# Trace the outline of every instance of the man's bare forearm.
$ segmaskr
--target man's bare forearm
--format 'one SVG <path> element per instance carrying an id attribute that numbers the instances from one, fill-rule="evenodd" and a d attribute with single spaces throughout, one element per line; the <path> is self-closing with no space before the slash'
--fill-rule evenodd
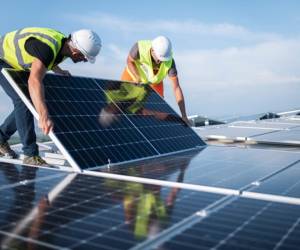
<path id="1" fill-rule="evenodd" d="M 49 117 L 48 114 L 48 110 L 45 101 L 43 82 L 42 82 L 47 70 L 43 64 L 39 59 L 35 59 L 32 65 L 30 76 L 28 81 L 28 85 L 30 96 L 35 107 L 39 115 L 39 126 L 43 131 L 46 135 L 47 134 L 51 131 L 53 127 L 53 123 Z"/>
<path id="2" fill-rule="evenodd" d="M 180 98 L 177 102 L 181 113 L 183 117 L 186 117 L 187 116 L 186 113 L 185 103 L 184 98 Z"/>
<path id="3" fill-rule="evenodd" d="M 186 112 L 184 96 L 177 77 L 173 77 L 175 78 L 172 78 L 174 92 L 177 104 L 178 104 L 180 111 L 182 115 L 182 117 L 186 117 Z"/>
<path id="4" fill-rule="evenodd" d="M 39 115 L 39 116 L 43 116 L 48 115 L 48 111 L 45 103 L 44 92 L 44 88 L 42 83 L 37 79 L 29 79 L 29 90 L 30 96 L 35 108 Z"/>

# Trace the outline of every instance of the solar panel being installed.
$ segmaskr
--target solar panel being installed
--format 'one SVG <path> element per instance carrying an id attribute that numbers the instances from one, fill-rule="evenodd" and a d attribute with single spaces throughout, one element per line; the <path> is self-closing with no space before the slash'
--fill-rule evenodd
<path id="1" fill-rule="evenodd" d="M 49 113 L 55 125 L 54 135 L 50 135 L 61 151 L 65 154 L 71 165 L 79 170 L 99 166 L 110 163 L 123 162 L 187 150 L 194 149 L 205 144 L 195 132 L 185 124 L 175 112 L 148 86 L 136 85 L 124 82 L 78 77 L 65 77 L 49 74 L 44 79 L 45 98 Z M 15 89 L 32 112 L 37 116 L 36 112 L 30 102 L 27 88 L 28 72 L 20 72 L 12 70 L 4 70 L 5 76 Z"/>
<path id="2" fill-rule="evenodd" d="M 111 81 L 96 80 L 104 91 L 108 101 L 109 105 L 113 103 L 120 109 L 116 111 L 111 111 L 110 107 L 105 108 L 112 112 L 125 114 L 131 122 L 144 136 L 157 150 L 159 154 L 163 154 L 178 151 L 189 148 L 193 148 L 197 145 L 202 145 L 199 141 L 199 137 L 196 137 L 193 131 L 183 124 L 182 120 L 180 118 L 161 97 L 149 88 L 149 86 L 139 86 L 128 83 Z"/>

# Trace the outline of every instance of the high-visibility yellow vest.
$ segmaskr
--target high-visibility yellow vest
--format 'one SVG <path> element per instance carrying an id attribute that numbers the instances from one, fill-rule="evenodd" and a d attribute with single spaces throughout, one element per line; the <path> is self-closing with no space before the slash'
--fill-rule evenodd
<path id="1" fill-rule="evenodd" d="M 135 64 L 142 82 L 144 83 L 148 83 L 149 82 L 153 84 L 157 84 L 161 82 L 166 76 L 168 72 L 172 65 L 172 59 L 160 63 L 160 67 L 157 73 L 157 74 L 154 75 L 152 62 L 151 55 L 151 41 L 149 40 L 142 40 L 138 42 L 139 55 L 139 59 L 135 61 Z"/>
<path id="2" fill-rule="evenodd" d="M 34 27 L 30 28 L 26 28 L 7 33 L 4 37 L 0 38 L 0 58 L 14 68 L 20 70 L 30 70 L 35 57 L 31 56 L 25 49 L 25 43 L 27 39 L 33 37 L 46 44 L 52 49 L 54 56 L 52 62 L 48 65 L 48 70 L 50 70 L 55 66 L 54 63 L 57 56 L 62 46 L 62 39 L 65 38 L 65 35 L 55 30 L 46 28 L 39 28 Z"/>

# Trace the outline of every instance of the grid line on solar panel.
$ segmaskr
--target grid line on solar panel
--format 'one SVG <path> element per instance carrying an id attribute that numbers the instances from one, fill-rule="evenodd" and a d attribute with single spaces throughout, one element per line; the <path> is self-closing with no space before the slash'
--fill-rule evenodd
<path id="1" fill-rule="evenodd" d="M 121 108 L 120 108 L 110 96 L 111 95 L 107 95 L 107 96 L 111 101 L 117 108 L 133 126 L 145 140 L 146 141 L 149 143 L 156 153 L 157 154 L 159 155 L 160 154 L 159 152 L 145 136 L 137 127 L 128 117 L 128 115 L 127 117 Z M 100 81 L 94 80 L 97 85 L 100 87 L 105 94 L 105 90 L 102 88 L 100 83 L 98 82 Z"/>
<path id="2" fill-rule="evenodd" d="M 149 142 L 161 154 L 177 151 L 198 146 L 204 145 L 203 141 L 198 137 L 194 131 L 187 126 L 185 124 L 171 107 L 165 103 L 159 95 L 148 86 L 144 85 L 133 87 L 142 93 L 145 104 L 139 111 L 139 113 L 133 112 L 128 108 L 128 102 L 126 101 L 115 98 L 116 92 L 112 92 L 107 85 L 106 85 L 97 78 L 95 81 L 108 97 L 130 121 L 136 129 L 140 131 Z M 120 83 L 120 93 L 126 92 L 126 88 L 133 88 L 131 83 Z M 172 129 L 158 130 L 160 124 L 175 124 L 178 126 L 172 126 Z M 155 105 L 155 109 L 146 100 L 150 97 L 156 102 L 161 105 Z M 188 140 L 183 140 L 184 136 L 191 138 Z M 143 127 L 147 127 L 147 129 L 143 129 Z"/>
<path id="3" fill-rule="evenodd" d="M 55 213 L 55 212 L 60 211 L 71 209 L 68 214 L 68 217 L 63 216 L 58 217 L 61 219 L 66 218 L 68 218 L 72 213 L 75 217 L 81 214 L 79 211 L 76 211 L 76 207 L 80 210 L 84 210 L 84 208 L 92 208 L 96 205 L 103 205 L 103 203 L 99 203 L 99 204 L 95 203 L 95 202 L 89 207 L 88 203 L 93 201 L 97 201 L 99 199 L 105 199 L 106 196 L 115 195 L 120 192 L 120 190 L 116 190 L 113 192 L 107 192 L 105 195 L 93 197 L 92 199 L 85 199 L 84 196 L 80 196 L 72 199 L 66 199 L 58 204 L 56 201 L 55 207 L 59 205 L 59 209 L 53 209 L 46 214 L 49 216 Z M 103 209 L 102 208 L 101 213 L 105 213 L 109 211 L 111 214 L 113 208 L 120 208 L 121 206 L 120 204 L 107 209 Z M 195 192 L 190 193 L 190 194 L 182 196 L 180 200 L 179 198 L 178 201 L 181 200 L 187 199 L 191 196 L 189 195 L 195 194 Z M 85 216 L 85 221 L 87 217 L 96 217 L 96 214 L 91 214 L 86 217 Z M 80 221 L 83 219 L 77 219 L 79 220 L 74 219 L 73 221 L 72 219 L 72 223 L 77 223 L 75 222 Z M 65 204 L 69 204 L 71 201 L 71 205 L 65 206 L 63 205 Z M 59 218 L 53 218 L 53 221 L 55 221 Z M 113 218 L 109 218 L 113 221 L 114 221 Z M 81 192 L 86 190 L 80 190 Z M 89 222 L 93 224 L 93 221 Z M 84 206 L 80 205 L 84 204 Z"/>
<path id="4" fill-rule="evenodd" d="M 105 99 L 105 94 L 95 79 L 85 78 L 72 78 L 60 77 L 53 75 L 46 75 L 44 80 L 45 84 L 45 96 L 48 103 L 50 116 L 54 121 L 55 126 L 54 130 L 61 131 L 58 135 L 58 139 L 67 144 L 70 148 L 79 149 L 72 144 L 78 145 L 83 144 L 88 149 L 94 148 L 87 151 L 83 150 L 75 156 L 71 154 L 80 167 L 93 167 L 106 164 L 109 162 L 114 162 L 127 161 L 181 150 L 193 148 L 197 145 L 205 145 L 197 135 L 189 128 L 181 131 L 188 134 L 185 136 L 177 136 L 179 131 L 175 131 L 166 137 L 165 142 L 157 140 L 167 132 L 171 130 L 176 130 L 176 127 L 180 127 L 179 123 L 171 129 L 158 126 L 163 124 L 149 124 L 145 129 L 149 130 L 155 127 L 155 130 L 166 130 L 162 133 L 151 133 L 157 137 L 152 142 L 138 129 L 134 126 L 135 130 L 125 131 L 128 132 L 120 136 L 120 130 L 110 130 L 102 131 L 101 138 L 94 139 L 93 135 L 87 138 L 86 134 L 77 133 L 74 137 L 74 133 L 70 134 L 73 136 L 63 134 L 64 131 L 76 131 L 76 129 L 88 131 L 91 130 L 96 132 L 99 127 L 99 123 L 96 118 L 99 117 L 99 109 L 103 109 L 106 104 Z M 152 97 L 152 101 L 146 105 L 163 107 L 163 110 L 169 110 L 176 118 L 180 120 L 178 116 L 164 103 L 162 99 L 158 100 Z M 108 136 L 107 140 L 112 141 L 117 137 L 118 144 L 111 143 L 111 148 L 98 146 L 96 142 L 106 136 Z M 132 124 L 127 116 L 123 114 L 122 119 L 115 116 L 122 128 L 132 127 Z M 137 141 L 140 143 L 138 150 L 130 148 L 127 150 L 114 146 L 121 144 L 125 147 L 133 147 L 130 143 L 123 143 L 121 139 L 125 137 L 135 145 Z M 27 73 L 21 72 L 10 72 L 15 81 L 19 82 L 25 79 Z M 121 84 L 113 81 L 108 81 L 108 84 Z M 135 141 L 133 135 L 142 137 Z M 92 157 L 100 150 L 105 152 L 98 152 L 98 157 Z M 160 153 L 155 147 L 163 149 Z M 151 144 L 156 142 L 156 147 Z M 128 104 L 131 102 L 125 102 L 122 104 Z M 86 154 L 84 157 L 79 154 Z M 158 95 L 153 92 L 152 95 Z M 175 144 L 171 146 L 166 144 Z M 76 84 L 75 88 L 72 84 Z"/>
<path id="5" fill-rule="evenodd" d="M 234 148 L 225 149 L 220 147 L 211 146 L 193 153 L 189 152 L 179 155 L 166 157 L 155 160 L 151 160 L 141 162 L 122 165 L 117 165 L 106 168 L 99 169 L 100 172 L 106 172 L 123 175 L 143 177 L 158 180 L 165 180 L 169 181 L 230 188 L 234 188 L 240 190 L 253 187 L 253 182 L 260 182 L 273 175 L 282 171 L 291 166 L 299 161 L 299 154 L 287 152 L 277 152 L 275 156 L 273 151 L 252 149 Z M 217 159 L 212 158 L 218 155 Z"/>
<path id="6" fill-rule="evenodd" d="M 256 191 L 254 192 L 269 194 L 275 194 L 286 195 L 300 198 L 300 182 L 299 178 L 300 174 L 300 164 L 296 164 L 275 175 L 274 175 L 262 182 L 259 186 L 252 190 Z"/>
<path id="7" fill-rule="evenodd" d="M 66 173 L 55 169 L 51 169 L 31 167 L 22 165 L 0 162 L 0 184 L 1 182 L 0 190 L 15 188 L 23 185 L 27 183 L 38 182 L 46 181 L 55 178 L 62 177 L 66 175 Z"/>
<path id="8" fill-rule="evenodd" d="M 72 212 L 75 214 L 74 216 L 77 214 L 76 211 L 76 210 Z M 110 238 L 108 239 L 112 238 L 109 236 L 105 236 L 105 238 Z M 222 216 L 226 218 L 228 216 Z M 277 219 L 280 219 L 280 217 L 278 218 L 277 216 Z M 83 189 L 83 190 L 84 191 L 86 188 Z M 92 188 L 94 187 L 92 186 L 91 186 Z M 269 218 L 267 217 L 266 217 L 267 219 Z M 87 225 L 90 226 L 90 224 Z M 249 208 L 249 210 L 250 210 L 250 209 Z M 70 210 L 70 212 L 71 212 L 71 211 Z M 263 219 L 263 221 L 264 221 L 264 220 Z M 224 224 L 224 223 L 223 222 L 223 224 Z"/>
<path id="9" fill-rule="evenodd" d="M 68 111 L 68 107 L 65 108 L 64 106 L 64 109 L 62 111 L 63 115 L 66 111 L 67 109 Z M 57 110 L 60 110 L 60 107 L 58 106 L 55 111 L 57 112 Z M 76 123 L 79 124 L 81 123 L 77 121 L 79 120 L 75 121 L 75 123 L 76 125 Z M 71 140 L 67 140 L 67 141 L 72 142 Z M 58 125 L 56 121 L 56 127 Z M 147 155 L 149 156 L 149 151 Z M 72 123 L 70 124 L 74 124 L 74 122 Z M 105 163 L 107 163 L 106 161 Z M 76 139 L 75 140 L 76 142 Z"/>
<path id="10" fill-rule="evenodd" d="M 256 249 L 265 248 L 269 249 L 281 246 L 297 250 L 298 244 L 288 244 L 288 242 L 293 242 L 296 229 L 299 224 L 299 207 L 295 206 L 257 201 L 249 199 L 239 199 L 212 214 L 191 228 L 187 229 L 184 233 L 178 235 L 163 245 L 164 249 L 172 249 L 177 246 L 176 250 L 180 245 L 185 247 L 185 249 L 193 249 L 197 246 L 205 246 L 205 248 L 222 249 L 230 249 L 235 248 L 242 249 L 252 247 Z M 299 227 L 296 233 L 300 235 Z"/>
<path id="11" fill-rule="evenodd" d="M 274 250 L 278 249 L 290 238 L 292 233 L 295 231 L 296 227 L 299 227 L 300 221 L 300 217 L 292 226 L 287 232 L 276 245 L 274 248 Z"/>
<path id="12" fill-rule="evenodd" d="M 242 230 L 243 230 L 244 227 L 250 223 L 251 223 L 251 221 L 255 220 L 257 216 L 261 215 L 271 204 L 269 203 L 259 211 L 254 214 L 255 215 L 250 216 L 250 218 L 246 221 L 244 222 L 240 225 L 232 232 L 223 239 L 218 244 L 213 247 L 216 249 L 217 249 L 221 246 L 225 244 L 230 239 L 236 236 L 236 234 Z"/>
<path id="13" fill-rule="evenodd" d="M 40 247 L 41 247 L 46 250 L 49 249 L 58 249 L 56 250 L 62 249 L 57 246 L 50 244 L 49 244 L 46 242 L 39 241 L 31 238 L 24 237 L 17 235 L 10 234 L 4 231 L 1 231 L 0 229 L 0 234 L 4 235 L 8 237 L 14 238 L 21 241 L 28 243 L 31 243 L 36 244 Z M 2 249 L 11 249 L 11 246 L 4 244 L 0 246 L 4 248 Z M 36 247 L 35 245 L 34 247 Z"/>
<path id="14" fill-rule="evenodd" d="M 90 233 L 94 235 L 91 239 L 103 241 L 107 239 L 114 239 L 116 234 L 128 233 L 128 227 L 124 220 L 125 219 L 119 216 L 123 206 L 122 203 L 113 201 L 111 197 L 122 197 L 119 191 L 124 190 L 123 185 L 119 185 L 120 189 L 114 189 L 110 192 L 111 188 L 101 184 L 102 178 L 83 176 L 79 175 L 73 184 L 64 190 L 62 195 L 58 197 L 51 205 L 52 207 L 45 214 L 47 219 L 44 223 L 46 228 L 42 228 L 39 240 L 44 240 L 49 239 L 49 236 L 54 237 L 61 237 L 58 240 L 61 244 L 72 241 L 76 241 L 79 237 L 69 237 L 73 233 L 77 235 L 79 229 L 88 229 L 85 231 L 79 231 L 86 236 Z M 182 190 L 177 200 L 178 203 L 186 203 L 183 207 L 180 206 L 173 211 L 172 219 L 172 223 L 179 221 L 194 209 L 192 205 L 196 196 L 201 202 L 197 202 L 198 206 L 202 206 L 213 201 L 211 197 L 220 197 L 207 194 L 199 195 L 199 193 Z M 95 233 L 92 229 L 104 224 L 107 230 L 103 232 L 99 235 L 95 236 Z M 158 195 L 161 191 L 166 195 L 165 191 L 170 189 L 162 186 L 160 191 L 154 189 L 154 194 Z M 10 211 L 12 218 L 18 219 L 20 213 Z M 169 226 L 162 221 L 160 226 Z M 89 244 L 82 242 L 80 244 L 84 246 Z M 47 227 L 54 227 L 53 229 L 47 230 Z M 76 226 L 76 232 L 71 230 Z M 99 195 L 99 188 L 103 195 Z M 25 188 L 22 192 L 27 192 Z M 142 184 L 133 184 L 137 186 Z M 61 234 L 58 233 L 61 228 Z M 129 241 L 135 244 L 135 241 Z M 63 227 L 59 226 L 63 223 Z M 96 211 L 92 212 L 93 208 Z M 104 194 L 107 198 L 103 197 Z M 97 213 L 97 207 L 99 208 Z M 131 219 L 129 223 L 133 221 Z"/>

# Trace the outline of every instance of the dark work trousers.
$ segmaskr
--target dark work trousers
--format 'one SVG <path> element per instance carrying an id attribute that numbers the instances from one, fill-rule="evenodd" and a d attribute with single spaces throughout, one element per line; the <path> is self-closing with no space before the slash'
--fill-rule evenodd
<path id="1" fill-rule="evenodd" d="M 18 131 L 21 141 L 23 145 L 23 151 L 25 155 L 30 156 L 34 156 L 39 154 L 38 149 L 36 142 L 36 137 L 34 125 L 34 121 L 33 116 L 26 106 L 17 94 L 3 75 L 4 74 L 0 73 L 0 84 L 6 93 L 11 99 L 13 103 L 14 109 L 10 115 L 6 118 L 4 122 L 0 127 L 0 143 L 4 143 L 17 131 Z M 0 70 L 3 68 L 11 68 L 10 66 L 0 59 Z M 1 101 L 0 101 L 0 105 L 4 105 Z"/>

